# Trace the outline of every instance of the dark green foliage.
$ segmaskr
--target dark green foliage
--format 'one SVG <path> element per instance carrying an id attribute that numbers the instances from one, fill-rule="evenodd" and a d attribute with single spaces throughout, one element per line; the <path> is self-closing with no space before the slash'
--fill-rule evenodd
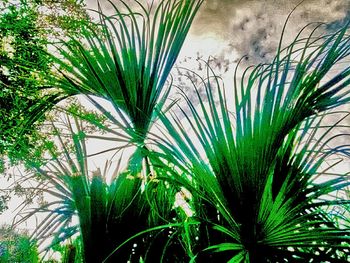
<path id="1" fill-rule="evenodd" d="M 4 211 L 8 209 L 8 202 L 10 199 L 9 195 L 7 194 L 3 194 L 5 195 L 0 195 L 0 214 Z"/>
<path id="2" fill-rule="evenodd" d="M 6 9 L 1 11 L 0 16 L 0 62 L 0 127 L 1 131 L 0 138 L 0 154 L 7 154 L 14 158 L 16 158 L 26 154 L 26 149 L 31 146 L 33 147 L 33 140 L 30 139 L 32 135 L 35 139 L 36 134 L 33 126 L 26 130 L 21 130 L 24 120 L 28 119 L 34 110 L 33 105 L 43 97 L 39 88 L 45 84 L 50 65 L 50 60 L 46 52 L 46 48 L 45 41 L 40 37 L 40 33 L 36 26 L 36 22 L 38 15 L 34 7 L 24 1 L 17 5 L 6 4 Z"/>
<path id="3" fill-rule="evenodd" d="M 36 141 L 44 139 L 38 130 L 44 118 L 43 114 L 49 110 L 57 103 L 65 97 L 53 90 L 50 81 L 52 77 L 52 62 L 47 52 L 49 40 L 59 32 L 62 38 L 67 34 L 76 35 L 80 34 L 81 25 L 90 19 L 79 0 L 59 1 L 50 1 L 22 0 L 17 3 L 6 1 L 2 2 L 4 7 L 0 12 L 0 130 L 0 155 L 7 155 L 11 161 L 24 160 L 30 155 L 41 154 L 42 149 L 36 146 Z"/>
<path id="4" fill-rule="evenodd" d="M 80 238 L 73 247 L 78 246 L 79 255 L 86 262 L 104 262 L 127 261 L 138 262 L 141 257 L 147 262 L 169 257 L 175 249 L 180 262 L 187 258 L 185 250 L 176 237 L 182 232 L 183 224 L 173 211 L 175 191 L 154 179 L 149 180 L 145 186 L 145 169 L 136 175 L 129 171 L 119 172 L 118 165 L 115 169 L 111 183 L 106 183 L 106 174 L 112 164 L 108 162 L 102 172 L 98 169 L 91 176 L 89 172 L 86 137 L 81 129 L 83 125 L 81 121 L 67 117 L 67 127 L 72 137 L 63 136 L 57 127 L 53 123 L 58 144 L 55 148 L 51 147 L 47 149 L 51 156 L 45 165 L 41 164 L 37 166 L 33 163 L 33 167 L 25 180 L 34 183 L 41 179 L 35 188 L 37 192 L 43 192 L 52 196 L 53 200 L 44 204 L 36 209 L 22 213 L 22 217 L 17 224 L 25 221 L 32 216 L 50 211 L 45 218 L 37 227 L 33 234 L 40 244 L 49 237 L 54 237 L 52 244 L 53 248 L 60 243 L 69 239 L 75 234 L 80 233 Z M 75 215 L 79 218 L 79 225 L 70 223 Z M 74 125 L 77 130 L 72 129 Z"/>
<path id="5" fill-rule="evenodd" d="M 31 263 L 35 263 L 39 262 L 38 251 L 35 243 L 31 242 L 28 236 L 29 235 L 17 233 L 14 230 L 7 226 L 2 226 L 0 229 L 0 262 L 12 262 Z"/>

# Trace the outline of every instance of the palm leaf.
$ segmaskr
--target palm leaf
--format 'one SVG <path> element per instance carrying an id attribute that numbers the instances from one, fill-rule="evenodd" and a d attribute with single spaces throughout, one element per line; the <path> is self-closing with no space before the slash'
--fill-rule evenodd
<path id="1" fill-rule="evenodd" d="M 163 92 L 166 80 L 177 57 L 195 15 L 203 1 L 199 0 L 192 1 L 186 0 L 164 0 L 148 8 L 139 2 L 135 1 L 140 11 L 133 11 L 125 1 L 120 1 L 120 6 L 109 3 L 113 8 L 115 15 L 107 17 L 99 10 L 100 22 L 97 27 L 88 25 L 82 30 L 83 40 L 72 38 L 64 43 L 58 49 L 62 58 L 52 57 L 63 77 L 58 79 L 56 85 L 70 95 L 80 94 L 99 96 L 112 102 L 119 117 L 117 124 L 122 126 L 135 141 L 143 142 L 152 122 L 157 114 L 156 107 L 161 108 L 169 91 Z M 124 13 L 121 7 L 127 11 Z"/>
<path id="2" fill-rule="evenodd" d="M 157 140 L 162 142 L 159 147 L 163 154 L 153 153 L 153 157 L 162 165 L 171 168 L 163 168 L 165 180 L 179 184 L 191 190 L 201 207 L 197 208 L 196 213 L 205 226 L 209 222 L 225 229 L 215 236 L 206 226 L 200 236 L 205 240 L 206 232 L 210 232 L 207 243 L 211 249 L 225 251 L 227 262 L 228 251 L 233 251 L 230 257 L 232 262 L 274 262 L 285 261 L 289 262 L 322 261 L 342 262 L 348 248 L 349 240 L 349 230 L 337 228 L 327 216 L 322 208 L 332 206 L 333 202 L 322 198 L 333 191 L 341 189 L 348 185 L 345 176 L 339 175 L 323 184 L 317 184 L 315 179 L 320 173 L 321 165 L 325 165 L 327 158 L 341 152 L 329 146 L 337 136 L 329 138 L 330 133 L 340 122 L 330 125 L 325 129 L 320 129 L 324 115 L 316 115 L 349 102 L 349 92 L 346 88 L 350 83 L 350 68 L 346 65 L 335 74 L 330 74 L 334 68 L 350 55 L 350 38 L 346 33 L 348 29 L 348 25 L 331 35 L 317 35 L 313 30 L 310 36 L 304 38 L 300 35 L 285 49 L 279 49 L 277 55 L 271 64 L 258 66 L 245 70 L 239 85 L 236 73 L 233 92 L 234 106 L 230 111 L 226 101 L 225 91 L 220 87 L 220 79 L 213 74 L 204 79 L 198 76 L 205 90 L 207 104 L 201 97 L 194 84 L 200 105 L 196 108 L 183 91 L 183 96 L 187 103 L 189 110 L 178 108 L 185 119 L 180 120 L 175 113 L 160 118 L 175 144 L 168 143 L 164 136 L 154 135 Z M 194 132 L 190 137 L 184 125 L 185 121 Z M 340 205 L 345 200 L 336 200 Z M 217 92 L 217 100 L 214 94 L 214 88 Z M 293 248 L 292 254 L 287 248 Z M 342 152 L 347 152 L 346 145 Z"/>

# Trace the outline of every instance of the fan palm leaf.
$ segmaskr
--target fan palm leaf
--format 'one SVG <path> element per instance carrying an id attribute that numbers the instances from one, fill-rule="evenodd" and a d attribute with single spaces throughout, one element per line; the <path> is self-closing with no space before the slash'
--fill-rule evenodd
<path id="1" fill-rule="evenodd" d="M 140 11 L 135 11 L 130 8 L 126 1 L 121 1 L 118 6 L 110 2 L 115 14 L 111 16 L 106 16 L 99 10 L 100 21 L 98 25 L 91 26 L 87 25 L 82 31 L 82 39 L 72 38 L 62 44 L 58 49 L 61 56 L 53 57 L 58 69 L 61 74 L 56 83 L 57 87 L 72 95 L 81 94 L 101 97 L 110 101 L 121 119 L 112 119 L 129 133 L 132 139 L 142 144 L 153 121 L 157 114 L 156 107 L 161 108 L 165 101 L 169 90 L 164 91 L 165 83 L 176 60 L 194 17 L 203 1 L 199 0 L 192 1 L 188 0 L 163 0 L 148 7 L 139 1 L 134 1 Z"/>
<path id="2" fill-rule="evenodd" d="M 324 199 L 325 195 L 348 186 L 347 176 L 339 175 L 321 184 L 316 181 L 317 176 L 329 157 L 335 154 L 345 154 L 347 147 L 332 148 L 329 146 L 334 138 L 329 138 L 331 131 L 339 124 L 329 125 L 325 131 L 320 128 L 326 112 L 349 101 L 350 67 L 345 64 L 337 73 L 330 74 L 334 68 L 350 55 L 350 39 L 347 34 L 348 24 L 338 31 L 329 35 L 316 35 L 317 28 L 305 39 L 299 34 L 290 46 L 284 49 L 279 48 L 276 57 L 270 65 L 258 65 L 243 72 L 240 84 L 236 73 L 233 90 L 233 108 L 229 110 L 224 89 L 222 90 L 219 78 L 214 75 L 202 80 L 206 96 L 206 104 L 195 86 L 200 106 L 196 107 L 183 91 L 183 96 L 187 103 L 189 112 L 180 107 L 179 111 L 185 118 L 181 119 L 173 112 L 169 118 L 163 115 L 161 119 L 171 139 L 155 135 L 163 154 L 153 153 L 153 158 L 160 162 L 159 167 L 171 164 L 177 168 L 163 168 L 165 180 L 182 185 L 191 191 L 197 201 L 195 213 L 202 221 L 204 225 L 213 224 L 218 233 L 215 237 L 211 232 L 207 239 L 208 249 L 223 252 L 225 262 L 304 262 L 317 261 L 346 262 L 346 256 L 349 246 L 349 229 L 338 228 L 327 216 L 322 208 L 347 202 L 343 200 L 332 201 Z M 194 135 L 189 137 L 185 122 Z M 218 99 L 214 96 L 213 90 L 217 89 Z M 203 232 L 212 231 L 205 226 Z M 200 233 L 204 240 L 206 234 Z"/>

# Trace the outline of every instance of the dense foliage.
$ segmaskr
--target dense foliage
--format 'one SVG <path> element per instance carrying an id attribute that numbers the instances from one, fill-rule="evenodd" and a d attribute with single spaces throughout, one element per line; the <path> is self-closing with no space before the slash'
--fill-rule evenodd
<path id="1" fill-rule="evenodd" d="M 0 98 L 0 126 L 1 130 L 0 139 L 0 154 L 6 153 L 11 156 L 15 155 L 19 157 L 19 149 L 24 150 L 29 148 L 20 146 L 31 144 L 29 136 L 36 136 L 34 129 L 25 131 L 19 131 L 18 127 L 20 127 L 25 119 L 29 118 L 31 108 L 36 102 L 42 98 L 40 87 L 45 85 L 45 77 L 49 73 L 50 60 L 46 52 L 46 44 L 42 38 L 40 38 L 40 33 L 36 25 L 38 15 L 33 8 L 26 4 L 20 5 L 19 6 L 8 4 L 6 8 L 1 11 L 0 22 L 0 35 L 1 39 L 0 56 L 1 63 L 0 78 L 0 85 L 1 89 Z"/>
<path id="2" fill-rule="evenodd" d="M 0 231 L 0 262 L 13 262 L 34 263 L 39 262 L 38 252 L 35 244 L 30 240 L 28 235 L 24 233 L 19 233 L 15 232 L 8 226 L 1 226 Z"/>
<path id="3" fill-rule="evenodd" d="M 81 25 L 89 20 L 86 10 L 80 1 L 75 0 L 58 2 L 54 1 L 22 0 L 18 2 L 7 1 L 1 2 L 0 19 L 0 58 L 1 62 L 0 73 L 0 113 L 1 117 L 0 122 L 1 133 L 0 138 L 0 155 L 7 155 L 13 163 L 17 160 L 25 160 L 28 154 L 39 157 L 42 149 L 37 146 L 37 141 L 42 139 L 41 134 L 37 132 L 40 124 L 44 119 L 43 115 L 35 113 L 49 110 L 56 102 L 57 91 L 52 90 L 50 80 L 53 73 L 52 68 L 53 64 L 47 49 L 53 48 L 50 44 L 57 36 L 64 37 L 68 34 L 74 36 L 80 34 Z"/>

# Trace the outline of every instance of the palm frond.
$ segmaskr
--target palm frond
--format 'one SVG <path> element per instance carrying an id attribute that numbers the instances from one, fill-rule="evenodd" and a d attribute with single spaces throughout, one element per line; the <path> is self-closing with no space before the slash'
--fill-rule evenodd
<path id="1" fill-rule="evenodd" d="M 221 229 L 217 237 L 217 244 L 210 243 L 216 239 L 212 232 L 207 241 L 210 249 L 225 251 L 226 261 L 237 262 L 273 262 L 280 261 L 295 262 L 308 260 L 341 262 L 348 251 L 349 239 L 349 229 L 339 229 L 327 217 L 322 207 L 332 206 L 332 201 L 321 198 L 348 185 L 347 176 L 339 175 L 319 185 L 315 180 L 328 157 L 342 152 L 328 145 L 338 136 L 329 138 L 330 133 L 340 123 L 330 124 L 326 130 L 319 129 L 323 124 L 324 112 L 344 104 L 349 101 L 350 68 L 345 64 L 337 73 L 332 74 L 332 70 L 350 55 L 350 38 L 347 34 L 347 26 L 330 35 L 316 35 L 316 29 L 305 39 L 300 34 L 286 49 L 279 49 L 277 55 L 271 64 L 255 66 L 244 71 L 239 85 L 236 69 L 233 92 L 234 108 L 229 109 L 225 92 L 221 87 L 219 78 L 209 69 L 210 74 L 205 80 L 198 75 L 205 90 L 206 104 L 194 84 L 200 105 L 196 107 L 183 91 L 183 96 L 188 106 L 189 112 L 182 108 L 178 109 L 184 117 L 181 121 L 176 114 L 171 114 L 169 118 L 162 114 L 161 119 L 167 131 L 174 142 L 174 146 L 161 136 L 154 135 L 157 140 L 162 142 L 159 147 L 163 154 L 153 153 L 153 157 L 163 166 L 171 164 L 169 168 L 165 168 L 165 180 L 181 184 L 192 192 L 198 203 L 196 213 L 205 226 L 208 222 L 219 226 L 214 229 Z M 193 135 L 189 135 L 184 123 L 193 130 Z M 214 89 L 217 90 L 217 100 L 214 94 Z M 337 203 L 346 203 L 339 199 Z M 291 254 L 289 248 L 294 248 Z M 347 151 L 345 146 L 343 152 Z"/>
<path id="2" fill-rule="evenodd" d="M 186 258 L 185 249 L 177 237 L 183 233 L 185 225 L 176 214 L 173 207 L 175 200 L 175 189 L 154 178 L 145 182 L 140 174 L 129 171 L 121 172 L 118 163 L 114 170 L 111 184 L 106 182 L 106 175 L 113 162 L 106 162 L 106 166 L 102 171 L 98 169 L 90 175 L 88 155 L 82 120 L 67 115 L 64 122 L 68 132 L 62 133 L 63 127 L 58 127 L 51 122 L 55 136 L 54 140 L 58 146 L 54 151 L 51 147 L 48 153 L 50 157 L 45 165 L 41 166 L 33 164 L 32 171 L 21 181 L 26 182 L 35 182 L 32 190 L 41 192 L 50 197 L 48 202 L 33 209 L 20 211 L 23 216 L 15 223 L 20 224 L 35 216 L 42 214 L 44 219 L 36 226 L 32 236 L 41 245 L 48 239 L 52 239 L 51 243 L 45 250 L 77 236 L 81 246 L 80 252 L 84 262 L 101 262 L 108 257 L 108 262 L 134 260 L 138 261 L 142 257 L 146 262 L 167 257 L 176 251 L 179 262 Z M 135 160 L 135 164 L 139 165 L 139 160 Z M 41 181 L 37 182 L 40 174 Z"/>
<path id="3" fill-rule="evenodd" d="M 71 95 L 79 94 L 99 96 L 112 102 L 119 117 L 117 124 L 123 127 L 135 141 L 143 142 L 152 122 L 157 114 L 156 107 L 160 109 L 165 102 L 169 90 L 164 91 L 167 78 L 178 55 L 194 17 L 203 1 L 199 0 L 192 1 L 188 0 L 164 0 L 147 8 L 142 2 L 136 1 L 139 11 L 132 10 L 125 1 L 120 1 L 120 7 L 110 2 L 115 14 L 111 16 L 106 16 L 99 10 L 100 23 L 93 27 L 88 25 L 82 30 L 83 40 L 72 38 L 64 43 L 58 49 L 62 58 L 52 57 L 62 77 L 57 80 L 57 86 Z"/>

